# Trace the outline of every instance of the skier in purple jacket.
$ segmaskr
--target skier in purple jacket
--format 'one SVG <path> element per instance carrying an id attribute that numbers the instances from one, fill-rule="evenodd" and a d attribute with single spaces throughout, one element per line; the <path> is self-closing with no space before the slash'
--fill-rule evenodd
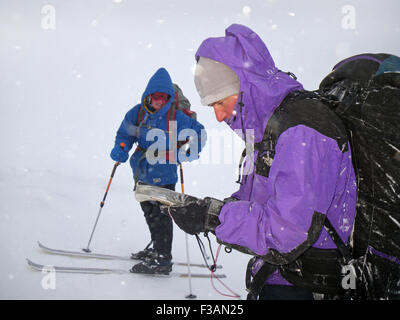
<path id="1" fill-rule="evenodd" d="M 250 261 L 248 269 L 248 299 L 312 299 L 313 293 L 342 294 L 341 254 L 332 235 L 338 236 L 346 243 L 351 233 L 355 213 L 357 189 L 349 141 L 344 127 L 338 117 L 312 93 L 304 90 L 302 85 L 292 74 L 281 71 L 276 66 L 266 46 L 256 33 L 244 26 L 235 24 L 227 28 L 225 37 L 205 39 L 196 53 L 197 65 L 195 75 L 195 83 L 203 105 L 213 106 L 217 120 L 226 122 L 232 129 L 241 134 L 247 145 L 247 154 L 238 191 L 223 201 L 207 198 L 185 207 L 170 207 L 170 212 L 180 228 L 191 234 L 208 231 L 215 233 L 218 242 L 254 256 Z"/>

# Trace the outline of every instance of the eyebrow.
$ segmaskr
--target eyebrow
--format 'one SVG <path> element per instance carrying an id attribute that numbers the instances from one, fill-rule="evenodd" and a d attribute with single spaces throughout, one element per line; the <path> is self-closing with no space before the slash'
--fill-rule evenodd
<path id="1" fill-rule="evenodd" d="M 220 103 L 225 99 L 222 99 L 220 100 L 208 105 L 208 106 L 212 106 L 211 107 L 215 104 L 219 104 Z"/>

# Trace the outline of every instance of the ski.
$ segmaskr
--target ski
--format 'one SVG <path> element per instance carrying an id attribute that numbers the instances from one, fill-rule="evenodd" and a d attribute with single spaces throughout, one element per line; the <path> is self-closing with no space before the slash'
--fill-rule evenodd
<path id="1" fill-rule="evenodd" d="M 70 251 L 57 249 L 53 249 L 45 246 L 38 240 L 38 244 L 41 249 L 48 253 L 60 255 L 64 255 L 77 257 L 92 258 L 110 260 L 116 260 L 133 261 L 138 260 L 132 258 L 128 256 L 124 256 L 104 254 L 98 253 L 91 253 L 76 251 Z M 206 264 L 191 263 L 190 266 L 204 268 L 208 268 Z M 173 261 L 174 265 L 183 266 L 188 266 L 188 264 L 184 262 L 174 262 Z M 221 270 L 222 266 L 221 265 L 217 265 L 216 268 Z"/>
<path id="2" fill-rule="evenodd" d="M 158 277 L 169 277 L 173 276 L 183 278 L 189 277 L 188 273 L 171 272 L 169 275 L 151 274 L 132 273 L 128 270 L 124 269 L 104 268 L 93 268 L 79 267 L 61 266 L 45 265 L 36 263 L 27 258 L 27 262 L 29 266 L 33 269 L 37 271 L 44 272 L 52 272 L 69 273 L 92 274 L 135 274 L 147 276 Z M 204 274 L 192 273 L 190 276 L 194 278 L 210 278 L 210 274 Z M 224 274 L 214 274 L 215 277 L 220 278 L 224 278 L 227 276 Z"/>

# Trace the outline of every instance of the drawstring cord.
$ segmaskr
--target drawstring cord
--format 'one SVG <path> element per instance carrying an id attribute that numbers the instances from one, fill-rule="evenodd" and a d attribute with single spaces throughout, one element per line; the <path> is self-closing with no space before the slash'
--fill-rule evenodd
<path id="1" fill-rule="evenodd" d="M 238 180 L 235 182 L 240 184 L 242 185 L 243 183 L 241 182 L 242 176 L 242 169 L 241 171 L 243 163 L 246 156 L 246 149 L 244 149 L 241 156 L 239 164 L 239 167 Z"/>
<path id="2" fill-rule="evenodd" d="M 244 105 L 243 100 L 243 91 L 241 91 L 240 94 L 240 99 L 239 103 L 238 103 L 240 107 L 240 111 L 241 125 L 243 137 L 245 144 L 245 145 L 247 144 L 245 132 L 243 120 L 243 116 L 242 111 Z"/>
<path id="3" fill-rule="evenodd" d="M 286 74 L 292 78 L 292 79 L 297 80 L 297 78 L 295 74 L 289 71 L 290 72 L 287 72 L 283 71 L 279 69 L 276 71 Z"/>
<path id="4" fill-rule="evenodd" d="M 241 185 L 243 185 L 242 181 L 241 183 L 242 177 L 242 166 L 247 154 L 247 141 L 244 127 L 243 116 L 243 110 L 242 110 L 244 106 L 243 99 L 243 91 L 241 91 L 240 94 L 240 101 L 238 102 L 240 114 L 241 125 L 242 133 L 245 144 L 245 148 L 242 153 L 239 164 L 239 169 L 238 180 L 235 182 L 238 183 Z M 247 174 L 245 178 L 245 184 L 247 180 Z"/>
<path id="5" fill-rule="evenodd" d="M 209 246 L 213 262 L 213 263 L 210 267 L 206 259 L 205 248 L 204 244 L 201 240 L 198 234 L 195 234 L 200 250 L 208 270 L 210 271 L 210 276 L 211 284 L 214 290 L 219 294 L 223 296 L 228 297 L 240 299 L 242 297 L 241 296 L 233 291 L 216 275 L 215 276 L 215 271 L 217 267 L 217 263 L 219 255 L 220 250 L 222 245 L 220 244 L 217 250 L 217 252 L 215 258 L 213 252 L 210 239 L 209 239 L 207 231 L 206 233 L 205 231 L 204 235 L 207 239 L 209 243 Z M 228 290 L 231 294 L 227 294 L 220 291 L 215 287 L 214 283 L 214 279 L 218 280 L 219 283 Z M 170 211 L 170 207 L 168 207 L 168 212 L 170 217 L 174 222 L 174 219 Z"/>
<path id="6" fill-rule="evenodd" d="M 195 235 L 197 239 L 199 246 L 201 252 L 204 260 L 207 267 L 210 271 L 210 276 L 211 284 L 214 290 L 219 294 L 223 296 L 228 297 L 239 299 L 242 297 L 229 288 L 215 273 L 217 267 L 217 263 L 220 251 L 222 245 L 220 244 L 217 250 L 217 252 L 215 258 L 213 252 L 210 239 L 207 232 L 205 232 L 204 235 L 207 239 L 209 243 L 210 252 L 212 257 L 213 263 L 210 267 L 207 261 L 206 262 L 205 254 L 203 251 L 205 247 L 200 238 L 197 234 Z M 216 279 L 224 288 L 230 292 L 230 294 L 227 294 L 222 292 L 217 289 L 214 283 L 214 279 Z"/>
<path id="7" fill-rule="evenodd" d="M 241 296 L 233 291 L 220 279 L 215 275 L 214 271 L 211 270 L 211 274 L 210 278 L 211 280 L 211 284 L 214 290 L 218 293 L 223 296 L 228 297 L 239 299 L 241 298 Z M 220 291 L 215 287 L 213 279 L 214 279 L 218 280 L 220 284 L 232 294 L 227 294 Z M 217 250 L 216 258 L 215 263 L 216 265 L 217 259 L 218 261 L 219 254 L 222 244 L 220 244 Z"/>

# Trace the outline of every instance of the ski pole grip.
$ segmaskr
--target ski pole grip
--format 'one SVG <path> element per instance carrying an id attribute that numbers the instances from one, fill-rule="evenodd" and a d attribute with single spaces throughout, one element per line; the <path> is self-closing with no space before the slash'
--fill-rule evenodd
<path id="1" fill-rule="evenodd" d="M 118 162 L 115 163 L 114 169 L 112 173 L 111 177 L 113 177 L 117 166 L 118 166 L 122 163 L 118 161 Z M 124 149 L 126 145 L 124 142 L 121 142 L 120 145 L 121 149 Z"/>

